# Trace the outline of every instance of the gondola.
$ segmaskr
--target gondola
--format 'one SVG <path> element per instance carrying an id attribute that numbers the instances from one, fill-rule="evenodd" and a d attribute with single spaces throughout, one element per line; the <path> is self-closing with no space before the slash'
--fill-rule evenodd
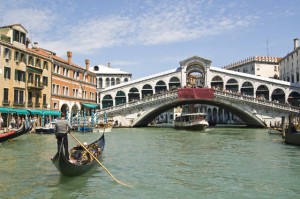
<path id="1" fill-rule="evenodd" d="M 19 129 L 15 130 L 12 130 L 6 133 L 0 134 L 0 142 L 3 142 L 17 137 L 27 133 L 31 131 L 32 127 L 32 125 L 26 128 L 26 126 L 27 125 L 23 124 L 22 125 Z"/>
<path id="2" fill-rule="evenodd" d="M 66 159 L 62 149 L 61 150 L 57 152 L 55 156 L 52 158 L 51 159 L 53 163 L 61 174 L 65 176 L 77 176 L 82 174 L 88 171 L 92 168 L 97 164 L 98 164 L 96 160 L 92 160 L 91 162 L 84 164 L 73 163 Z M 99 160 L 101 157 L 103 153 L 105 145 L 105 142 L 104 133 L 99 139 L 94 142 L 90 144 L 89 144 L 87 148 L 92 145 L 97 144 L 98 147 L 100 147 L 101 151 L 97 158 Z"/>

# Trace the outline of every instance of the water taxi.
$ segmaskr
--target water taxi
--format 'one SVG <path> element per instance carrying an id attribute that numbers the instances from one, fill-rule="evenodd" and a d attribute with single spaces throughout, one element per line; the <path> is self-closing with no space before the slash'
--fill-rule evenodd
<path id="1" fill-rule="evenodd" d="M 180 114 L 182 115 L 176 117 L 175 120 L 174 124 L 175 128 L 180 129 L 193 130 L 197 130 L 202 131 L 200 130 L 205 130 L 206 128 L 209 124 L 205 119 L 206 114 L 202 113 L 188 113 L 184 114 Z"/>

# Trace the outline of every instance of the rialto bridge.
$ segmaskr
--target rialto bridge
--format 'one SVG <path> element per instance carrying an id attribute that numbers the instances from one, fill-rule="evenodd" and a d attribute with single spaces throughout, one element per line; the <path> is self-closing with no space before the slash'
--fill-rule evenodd
<path id="1" fill-rule="evenodd" d="M 219 68 L 211 66 L 211 61 L 197 56 L 195 56 L 179 62 L 181 67 L 139 79 L 116 85 L 106 88 L 98 95 L 101 109 L 100 114 L 107 113 L 113 115 L 114 119 L 119 121 L 126 126 L 146 126 L 158 116 L 166 111 L 179 106 L 187 104 L 205 104 L 210 106 L 205 110 L 209 115 L 210 119 L 218 122 L 222 121 L 232 113 L 236 116 L 245 124 L 252 126 L 262 127 L 281 122 L 282 116 L 288 117 L 290 113 L 299 113 L 300 95 L 300 86 L 297 84 L 290 84 L 289 82 L 252 75 Z M 193 92 L 200 93 L 188 98 L 180 96 L 178 93 L 190 90 L 192 88 L 207 88 L 205 89 L 194 89 Z M 205 97 L 210 94 L 211 98 Z"/>

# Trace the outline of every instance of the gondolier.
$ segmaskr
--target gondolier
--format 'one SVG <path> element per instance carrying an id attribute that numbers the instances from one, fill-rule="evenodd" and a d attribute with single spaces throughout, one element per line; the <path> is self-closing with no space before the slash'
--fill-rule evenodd
<path id="1" fill-rule="evenodd" d="M 62 112 L 61 118 L 57 120 L 56 124 L 55 125 L 55 133 L 57 140 L 58 153 L 61 149 L 62 151 L 62 147 L 64 147 L 64 150 L 66 158 L 69 160 L 68 143 L 68 134 L 71 128 L 70 124 L 68 122 L 65 118 L 65 114 L 63 113 Z"/>

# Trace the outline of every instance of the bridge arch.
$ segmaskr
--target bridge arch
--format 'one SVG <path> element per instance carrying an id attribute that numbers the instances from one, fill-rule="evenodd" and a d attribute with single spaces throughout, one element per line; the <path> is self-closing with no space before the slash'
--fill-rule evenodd
<path id="1" fill-rule="evenodd" d="M 132 89 L 131 87 L 128 93 L 128 102 L 139 100 L 140 100 L 140 95 L 139 91 L 136 87 L 132 87 Z"/>
<path id="2" fill-rule="evenodd" d="M 288 103 L 293 106 L 299 106 L 300 104 L 300 93 L 296 91 L 292 91 L 288 96 Z"/>
<path id="3" fill-rule="evenodd" d="M 234 78 L 232 78 L 228 80 L 225 87 L 226 90 L 234 92 L 238 92 L 239 90 L 239 86 L 238 81 Z"/>
<path id="4" fill-rule="evenodd" d="M 257 98 L 261 98 L 264 99 L 269 100 L 269 88 L 265 85 L 260 85 L 259 87 L 258 85 L 256 92 L 256 96 Z"/>
<path id="5" fill-rule="evenodd" d="M 217 75 L 213 77 L 211 81 L 211 88 L 213 88 L 219 90 L 223 90 L 224 88 L 224 82 L 221 76 Z"/>
<path id="6" fill-rule="evenodd" d="M 205 73 L 206 71 L 204 66 L 203 66 L 199 63 L 190 63 L 186 68 L 186 78 L 187 80 L 186 85 L 189 87 L 204 87 L 205 85 L 205 78 L 206 74 Z"/>
<path id="7" fill-rule="evenodd" d="M 167 87 L 166 83 L 162 80 L 160 80 L 156 83 L 155 88 L 155 94 L 157 94 L 162 93 L 167 91 Z"/>
<path id="8" fill-rule="evenodd" d="M 174 76 L 170 78 L 169 83 L 169 90 L 173 90 L 181 87 L 181 83 L 179 78 L 175 76 Z"/>
<path id="9" fill-rule="evenodd" d="M 278 88 L 274 89 L 271 96 L 271 100 L 279 103 L 285 103 L 285 93 L 281 88 Z"/>
<path id="10" fill-rule="evenodd" d="M 254 96 L 254 87 L 252 83 L 248 81 L 244 82 L 243 81 L 241 88 L 241 94 L 249 96 Z"/>
<path id="11" fill-rule="evenodd" d="M 152 96 L 153 94 L 153 90 L 151 85 L 149 84 L 145 84 L 142 88 L 142 92 L 141 90 L 142 94 L 142 98 L 149 97 L 147 96 Z"/>
<path id="12" fill-rule="evenodd" d="M 115 105 L 118 105 L 126 103 L 126 96 L 124 92 L 120 90 L 118 91 L 117 92 L 115 99 Z"/>
<path id="13" fill-rule="evenodd" d="M 108 94 L 104 96 L 102 100 L 102 108 L 105 108 L 110 107 L 114 105 L 113 103 L 113 99 L 111 95 L 109 94 Z"/>
<path id="14" fill-rule="evenodd" d="M 160 104 L 154 108 L 150 111 L 148 111 L 143 115 L 133 122 L 132 126 L 135 127 L 141 127 L 146 126 L 157 117 L 161 114 L 173 108 L 184 105 L 189 104 L 205 104 L 214 106 L 219 107 L 225 110 L 224 113 L 224 120 L 229 120 L 232 118 L 230 113 L 231 113 L 237 116 L 242 121 L 249 126 L 261 127 L 265 127 L 266 125 L 259 119 L 254 115 L 251 113 L 244 110 L 242 110 L 242 107 L 236 104 L 230 104 L 227 102 L 223 102 L 218 100 L 196 99 L 178 99 L 176 100 L 171 102 L 163 103 L 165 104 Z M 213 109 L 208 109 L 208 116 L 210 112 L 212 117 L 214 114 L 216 117 L 216 111 L 215 114 Z M 226 117 L 226 112 L 228 112 L 228 114 Z"/>

